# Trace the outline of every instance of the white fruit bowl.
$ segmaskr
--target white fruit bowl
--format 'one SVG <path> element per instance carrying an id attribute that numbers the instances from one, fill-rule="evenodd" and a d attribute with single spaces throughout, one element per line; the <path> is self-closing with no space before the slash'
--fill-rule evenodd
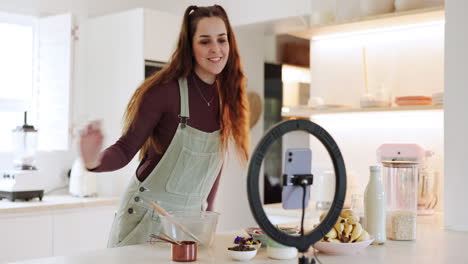
<path id="1" fill-rule="evenodd" d="M 350 243 L 327 242 L 316 242 L 314 245 L 315 249 L 319 250 L 322 253 L 332 255 L 353 255 L 366 248 L 374 241 L 374 239 L 370 239 L 365 241 Z"/>

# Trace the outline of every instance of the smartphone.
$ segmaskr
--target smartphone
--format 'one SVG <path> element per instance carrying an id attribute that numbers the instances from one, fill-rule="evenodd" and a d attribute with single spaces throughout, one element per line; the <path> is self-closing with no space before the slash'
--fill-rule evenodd
<path id="1" fill-rule="evenodd" d="M 298 185 L 293 185 L 294 175 L 303 174 L 311 174 L 312 158 L 312 152 L 310 148 L 296 148 L 292 149 L 287 149 L 284 160 L 284 167 L 282 197 L 282 207 L 285 209 L 302 209 L 303 199 L 303 187 Z M 305 205 L 307 208 L 310 198 L 310 185 L 306 185 L 306 190 Z"/>

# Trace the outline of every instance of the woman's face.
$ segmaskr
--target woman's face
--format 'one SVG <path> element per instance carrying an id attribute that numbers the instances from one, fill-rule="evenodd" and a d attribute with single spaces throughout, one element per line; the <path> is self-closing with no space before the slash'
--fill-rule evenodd
<path id="1" fill-rule="evenodd" d="M 195 71 L 202 80 L 209 83 L 213 83 L 217 74 L 221 72 L 227 63 L 229 52 L 229 45 L 226 27 L 222 19 L 218 17 L 206 17 L 199 20 L 193 39 L 193 51 L 195 59 Z"/>

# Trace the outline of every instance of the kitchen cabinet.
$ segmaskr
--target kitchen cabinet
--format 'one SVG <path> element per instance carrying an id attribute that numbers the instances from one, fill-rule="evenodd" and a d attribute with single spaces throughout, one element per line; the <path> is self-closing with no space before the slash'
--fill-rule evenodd
<path id="1" fill-rule="evenodd" d="M 90 120 L 97 119 L 104 120 L 102 126 L 105 136 L 104 146 L 110 146 L 121 136 L 122 126 L 122 119 L 127 105 L 133 93 L 145 79 L 145 60 L 167 62 L 177 41 L 180 21 L 180 17 L 155 10 L 150 10 L 139 8 L 113 14 L 91 18 L 87 22 L 83 33 L 87 43 L 85 65 L 86 63 L 86 89 L 83 93 L 81 105 L 86 106 L 81 114 Z M 136 155 L 134 160 L 123 169 L 107 173 L 102 173 L 100 178 L 105 186 L 112 186 L 112 190 L 106 191 L 104 195 L 117 195 L 123 192 L 128 182 L 128 177 L 134 173 L 138 164 Z"/>
<path id="2" fill-rule="evenodd" d="M 154 10 L 146 9 L 143 11 L 144 21 L 144 59 L 154 61 L 167 62 L 175 49 L 182 20 L 181 17 Z"/>
<path id="3" fill-rule="evenodd" d="M 115 212 L 115 207 L 94 207 L 96 208 L 91 208 L 60 210 L 53 214 L 53 231 L 52 235 L 53 247 L 53 255 L 61 255 L 76 254 L 91 250 L 106 248 L 108 237 Z"/>
<path id="4" fill-rule="evenodd" d="M 128 102 L 131 96 L 145 78 L 144 69 L 145 60 L 167 62 L 176 43 L 180 17 L 158 11 L 139 8 L 127 11 L 89 19 L 86 23 L 86 40 L 87 44 L 86 65 L 87 87 L 86 102 L 82 103 L 88 107 L 85 115 L 91 118 L 105 120 L 103 125 L 106 132 L 106 143 L 113 144 L 120 135 L 122 117 Z"/>
<path id="5" fill-rule="evenodd" d="M 38 136 L 38 149 L 42 151 L 52 151 L 56 150 L 67 151 L 71 145 L 71 139 L 68 132 L 70 125 L 71 109 L 72 105 L 71 100 L 73 73 L 73 68 L 74 60 L 73 56 L 76 40 L 73 35 L 73 17 L 71 13 L 44 17 L 38 19 L 38 25 L 37 78 L 37 88 L 36 95 L 38 119 L 37 122 L 39 131 L 41 131 Z"/>
<path id="6" fill-rule="evenodd" d="M 53 217 L 50 215 L 39 214 L 35 213 L 31 214 L 27 213 L 27 214 L 0 215 L 0 228 L 1 232 L 0 249 L 0 262 L 53 256 L 52 231 L 53 233 Z"/>
<path id="7" fill-rule="evenodd" d="M 78 254 L 87 251 L 106 248 L 108 237 L 115 212 L 115 206 L 95 206 L 69 209 L 45 210 L 29 212 L 13 213 L 2 213 L 0 216 L 0 228 L 2 236 L 0 243 L 1 252 L 0 257 L 0 262 L 13 261 L 70 254 Z"/>

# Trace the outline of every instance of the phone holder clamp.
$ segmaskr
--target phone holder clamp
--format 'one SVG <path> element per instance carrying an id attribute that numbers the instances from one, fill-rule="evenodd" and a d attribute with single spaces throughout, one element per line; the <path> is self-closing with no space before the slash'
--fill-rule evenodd
<path id="1" fill-rule="evenodd" d="M 313 174 L 295 174 L 288 180 L 286 176 L 288 175 L 284 174 L 283 177 L 283 186 L 295 186 L 308 185 L 312 185 L 313 183 Z"/>

